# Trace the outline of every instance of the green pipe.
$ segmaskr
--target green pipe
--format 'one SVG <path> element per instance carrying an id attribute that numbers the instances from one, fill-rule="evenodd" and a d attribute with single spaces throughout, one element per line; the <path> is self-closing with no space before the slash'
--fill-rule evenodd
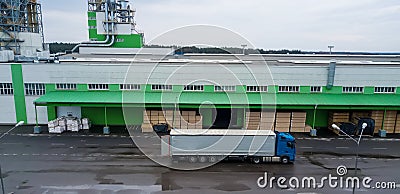
<path id="1" fill-rule="evenodd" d="M 104 114 L 105 118 L 105 123 L 106 127 L 108 127 L 107 114 L 107 108 L 105 105 L 105 114 L 104 112 L 105 116 Z"/>
<path id="2" fill-rule="evenodd" d="M 316 116 L 316 112 L 318 105 L 315 105 L 313 115 L 313 120 L 312 129 L 315 129 Z"/>
<path id="3" fill-rule="evenodd" d="M 384 130 L 384 123 L 386 122 L 384 122 L 386 118 L 387 111 L 385 107 L 384 112 L 382 123 L 382 130 Z"/>
<path id="4" fill-rule="evenodd" d="M 38 126 L 38 116 L 37 111 L 37 107 L 35 104 L 35 116 L 36 126 Z"/>

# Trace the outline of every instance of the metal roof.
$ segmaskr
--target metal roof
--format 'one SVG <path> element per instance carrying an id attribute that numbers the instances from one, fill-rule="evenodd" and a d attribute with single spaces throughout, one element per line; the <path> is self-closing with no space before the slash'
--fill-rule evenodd
<path id="1" fill-rule="evenodd" d="M 276 135 L 273 131 L 269 130 L 225 130 L 195 129 L 171 129 L 170 135 L 174 135 L 175 136 L 179 135 L 183 136 L 192 135 L 215 136 L 276 136 Z"/>
<path id="2" fill-rule="evenodd" d="M 299 106 L 303 105 L 334 106 L 371 106 L 400 107 L 400 96 L 392 94 L 325 94 L 304 94 L 298 93 L 294 94 L 282 93 L 275 94 L 269 93 L 245 93 L 201 92 L 135 92 L 129 91 L 125 92 L 97 91 L 80 92 L 76 91 L 57 91 L 51 92 L 35 100 L 35 103 L 39 105 L 54 104 L 94 104 L 98 103 L 105 104 L 173 104 L 177 103 L 182 104 L 200 105 L 206 102 L 210 104 L 223 105 L 294 105 Z"/>

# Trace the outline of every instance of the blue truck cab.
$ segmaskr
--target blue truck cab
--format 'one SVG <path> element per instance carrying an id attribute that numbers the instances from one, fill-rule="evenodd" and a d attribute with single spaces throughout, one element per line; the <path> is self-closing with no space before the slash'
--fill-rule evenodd
<path id="1" fill-rule="evenodd" d="M 291 163 L 295 161 L 296 150 L 295 143 L 295 138 L 291 135 L 289 133 L 275 132 L 276 134 L 276 156 L 281 158 L 281 162 L 284 163 Z"/>

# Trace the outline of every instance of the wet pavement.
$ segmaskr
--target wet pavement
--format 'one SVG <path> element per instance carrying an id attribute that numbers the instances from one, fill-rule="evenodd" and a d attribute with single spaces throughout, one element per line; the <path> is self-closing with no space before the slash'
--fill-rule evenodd
<path id="1" fill-rule="evenodd" d="M 329 193 L 351 193 L 351 189 L 342 188 L 300 189 L 261 188 L 257 184 L 257 180 L 267 172 L 270 177 L 300 177 L 315 176 L 317 180 L 330 174 L 336 175 L 336 168 L 340 165 L 345 165 L 348 169 L 347 175 L 354 175 L 355 144 L 347 139 L 335 137 L 311 138 L 299 135 L 297 139 L 297 155 L 295 164 L 285 165 L 271 163 L 259 165 L 236 161 L 228 162 L 221 162 L 205 169 L 193 171 L 178 171 L 163 167 L 144 156 L 141 152 L 133 143 L 128 134 L 115 134 L 107 136 L 98 134 L 69 134 L 55 135 L 47 134 L 33 135 L 18 129 L 0 140 L 0 159 L 4 180 L 6 193 L 203 193 Z M 374 181 L 393 181 L 400 184 L 400 140 L 395 138 L 382 139 L 378 138 L 366 138 L 361 142 L 358 174 L 362 177 L 370 176 Z M 357 190 L 358 193 L 398 193 L 398 189 L 379 190 L 362 188 Z M 4 131 L 6 127 L 0 127 L 0 132 Z M 144 134 L 142 138 L 152 138 Z"/>

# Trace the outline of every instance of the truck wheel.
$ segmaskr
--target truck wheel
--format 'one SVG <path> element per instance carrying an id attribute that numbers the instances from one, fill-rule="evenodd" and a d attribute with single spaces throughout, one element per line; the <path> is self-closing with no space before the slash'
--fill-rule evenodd
<path id="1" fill-rule="evenodd" d="M 257 164 L 261 163 L 261 159 L 258 157 L 254 157 L 256 158 L 253 158 L 252 162 L 253 160 L 253 163 Z"/>
<path id="2" fill-rule="evenodd" d="M 289 162 L 289 158 L 286 156 L 285 156 L 281 158 L 281 163 L 284 164 L 288 164 Z"/>
<path id="3" fill-rule="evenodd" d="M 189 156 L 189 162 L 193 163 L 197 162 L 197 156 Z"/>
<path id="4" fill-rule="evenodd" d="M 209 158 L 209 162 L 212 163 L 218 162 L 217 161 L 217 157 L 215 156 L 210 156 Z"/>
<path id="5" fill-rule="evenodd" d="M 200 156 L 199 159 L 200 162 L 203 163 L 207 162 L 207 157 L 205 156 Z"/>

